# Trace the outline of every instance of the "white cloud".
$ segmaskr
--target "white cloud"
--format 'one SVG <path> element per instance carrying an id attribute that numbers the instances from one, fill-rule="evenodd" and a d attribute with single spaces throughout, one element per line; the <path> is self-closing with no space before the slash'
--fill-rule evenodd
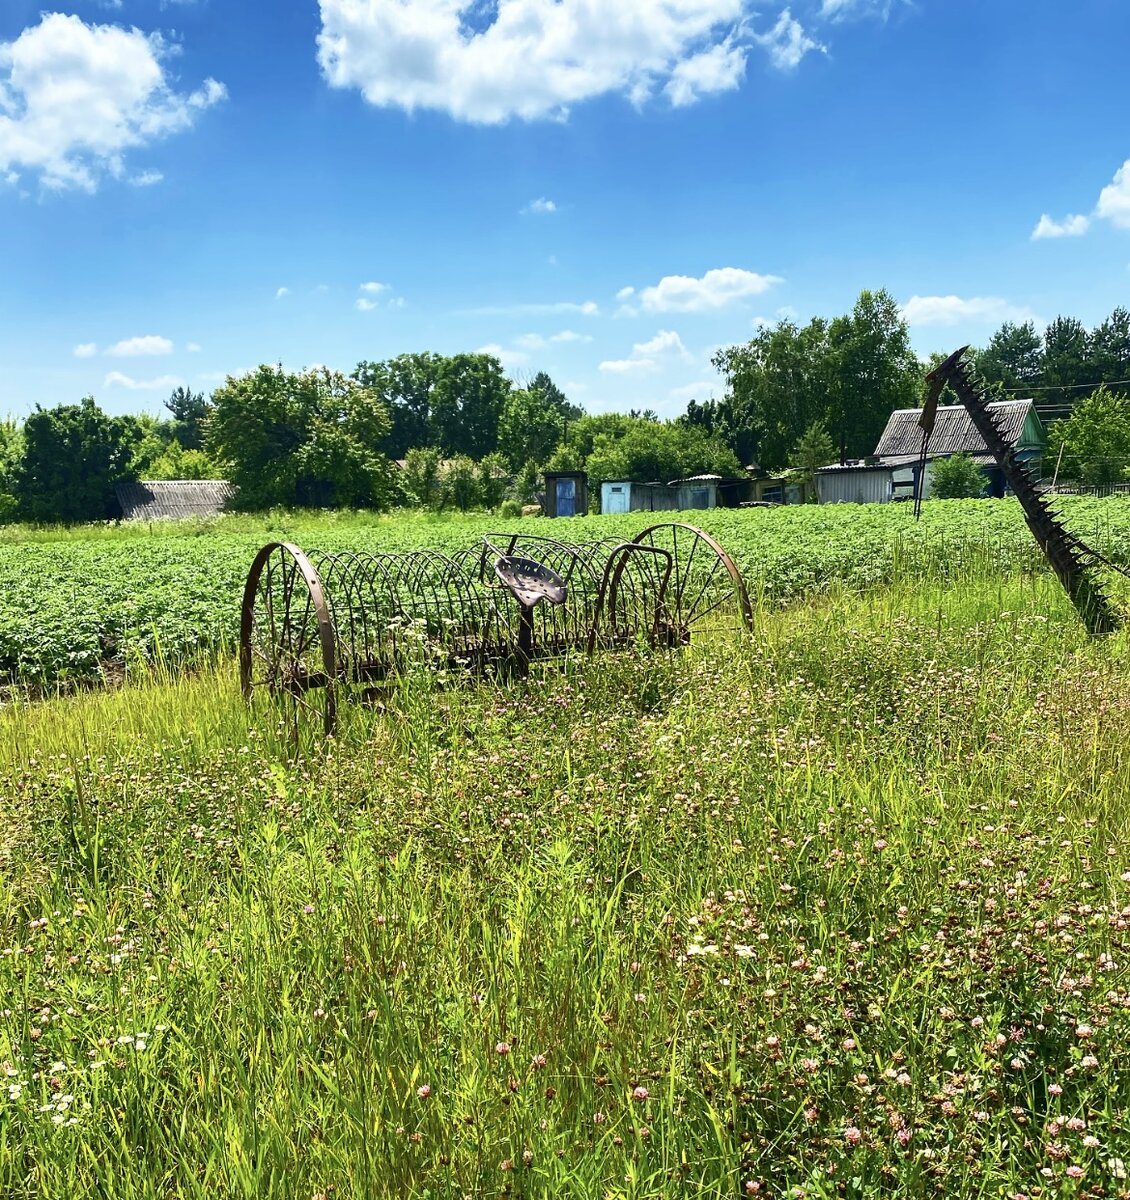
<path id="1" fill-rule="evenodd" d="M 638 294 L 639 304 L 643 311 L 651 313 L 672 312 L 700 312 L 716 310 L 747 297 L 761 294 L 783 281 L 780 277 L 760 274 L 732 267 L 708 270 L 701 278 L 678 275 L 665 276 L 656 286 L 643 288 Z M 617 294 L 620 300 L 632 295 L 632 289 L 624 288 Z"/>
<path id="2" fill-rule="evenodd" d="M 698 101 L 703 95 L 736 89 L 740 83 L 746 68 L 746 50 L 727 41 L 682 61 L 676 65 L 664 90 L 674 107 L 684 107 Z"/>
<path id="3" fill-rule="evenodd" d="M 552 343 L 590 343 L 594 340 L 591 335 L 579 333 L 572 330 L 566 329 L 550 336 L 549 341 Z"/>
<path id="4" fill-rule="evenodd" d="M 1004 299 L 996 297 L 980 297 L 962 298 L 955 295 L 937 296 L 916 296 L 911 297 L 902 307 L 902 316 L 910 326 L 937 325 L 952 325 L 964 322 L 977 322 L 985 324 L 996 324 L 1004 321 L 1023 322 L 1032 321 L 1042 325 L 1040 318 L 1028 308 L 1014 305 Z"/>
<path id="5" fill-rule="evenodd" d="M 591 335 L 579 333 L 570 329 L 566 329 L 548 336 L 536 333 L 523 334 L 514 339 L 515 344 L 527 350 L 540 350 L 551 344 L 588 343 L 594 341 Z"/>
<path id="6" fill-rule="evenodd" d="M 164 177 L 162 172 L 154 170 L 145 170 L 134 176 L 129 179 L 129 183 L 136 187 L 145 187 L 152 186 L 163 181 Z"/>
<path id="7" fill-rule="evenodd" d="M 365 282 L 360 285 L 359 290 L 370 295 L 376 295 L 389 290 L 389 285 L 378 282 Z"/>
<path id="8" fill-rule="evenodd" d="M 1130 160 L 1126 160 L 1115 175 L 1113 181 L 1102 190 L 1095 211 L 1097 216 L 1110 220 L 1117 228 L 1130 229 Z"/>
<path id="9" fill-rule="evenodd" d="M 584 302 L 528 303 L 505 306 L 490 306 L 467 310 L 465 315 L 480 316 L 529 316 L 574 314 L 586 316 L 598 316 L 600 311 L 596 302 L 590 300 Z"/>
<path id="10" fill-rule="evenodd" d="M 686 348 L 677 332 L 664 330 L 659 332 L 649 341 L 636 344 L 633 348 L 633 356 L 650 357 L 676 351 L 680 356 L 686 356 Z"/>
<path id="11" fill-rule="evenodd" d="M 74 347 L 73 352 L 74 356 L 80 358 L 87 358 L 92 357 L 97 354 L 98 347 L 95 342 L 78 344 Z"/>
<path id="12" fill-rule="evenodd" d="M 630 356 L 624 359 L 602 361 L 599 365 L 599 370 L 610 373 L 650 373 L 659 370 L 661 358 L 674 356 L 684 359 L 690 357 L 678 333 L 668 330 L 661 330 L 649 341 L 637 343 L 633 346 Z"/>
<path id="13" fill-rule="evenodd" d="M 203 347 L 199 344 L 194 342 L 188 342 L 185 348 L 188 353 L 197 353 L 201 351 Z"/>
<path id="14" fill-rule="evenodd" d="M 320 0 L 322 28 L 318 38 L 318 58 L 325 77 L 333 87 L 358 88 L 373 106 L 439 110 L 459 120 L 490 124 L 519 119 L 564 118 L 572 104 L 613 92 L 641 105 L 656 88 L 672 87 L 671 98 L 687 103 L 698 94 L 737 84 L 743 52 L 735 47 L 748 4 L 744 0 L 539 0 Z"/>
<path id="15" fill-rule="evenodd" d="M 523 365 L 529 361 L 529 355 L 523 351 L 517 350 L 508 350 L 496 343 L 490 343 L 479 348 L 475 353 L 494 356 L 501 363 L 504 368 Z"/>
<path id="16" fill-rule="evenodd" d="M 1080 236 L 1086 233 L 1090 225 L 1090 219 L 1083 215 L 1068 215 L 1063 221 L 1057 222 L 1048 215 L 1044 213 L 1031 234 L 1031 240 Z"/>
<path id="17" fill-rule="evenodd" d="M 771 63 L 780 70 L 792 70 L 798 66 L 806 54 L 814 50 L 823 52 L 826 48 L 807 34 L 799 23 L 791 17 L 790 11 L 787 7 L 782 12 L 773 28 L 767 33 L 754 35 L 754 40 L 768 51 Z"/>
<path id="18" fill-rule="evenodd" d="M 104 353 L 116 357 L 131 357 L 165 355 L 172 353 L 174 349 L 174 343 L 167 338 L 157 335 L 146 335 L 123 340 L 108 348 Z"/>
<path id="19" fill-rule="evenodd" d="M 631 298 L 635 293 L 635 288 L 631 286 L 625 286 L 616 293 L 616 297 L 617 301 L 624 302 Z"/>
<path id="20" fill-rule="evenodd" d="M 277 289 L 275 296 L 276 299 L 280 299 L 290 294 L 290 290 L 287 286 L 282 286 Z"/>
<path id="21" fill-rule="evenodd" d="M 120 386 L 130 390 L 155 390 L 170 389 L 183 385 L 184 381 L 179 377 L 172 375 L 164 375 L 151 380 L 136 380 L 118 371 L 113 371 L 106 375 L 103 383 L 104 387 Z"/>
<path id="22" fill-rule="evenodd" d="M 388 307 L 391 309 L 401 309 L 405 307 L 407 301 L 401 296 L 392 297 L 388 302 Z"/>
<path id="23" fill-rule="evenodd" d="M 541 215 L 551 214 L 557 212 L 557 207 L 554 201 L 545 197 L 541 197 L 530 202 L 523 212 L 532 214 Z"/>
<path id="24" fill-rule="evenodd" d="M 363 297 L 359 297 L 355 302 L 355 307 L 358 311 L 367 312 L 375 309 L 379 306 L 376 301 Z"/>
<path id="25" fill-rule="evenodd" d="M 125 153 L 192 126 L 199 114 L 226 96 L 225 86 L 210 78 L 194 93 L 177 93 L 171 88 L 161 61 L 174 52 L 159 35 L 108 25 L 86 24 L 77 16 L 52 13 L 44 15 L 38 25 L 26 28 L 14 42 L 0 43 L 0 172 L 16 167 L 36 172 L 45 188 L 95 190 L 103 177 L 126 178 Z M 152 182 L 151 172 L 142 172 L 133 182 Z"/>

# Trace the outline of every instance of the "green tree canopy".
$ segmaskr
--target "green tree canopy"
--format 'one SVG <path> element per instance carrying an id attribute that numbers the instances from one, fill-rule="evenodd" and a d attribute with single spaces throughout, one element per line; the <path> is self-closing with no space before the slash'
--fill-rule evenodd
<path id="1" fill-rule="evenodd" d="M 1020 324 L 1005 322 L 994 334 L 986 348 L 975 355 L 976 368 L 989 384 L 998 384 L 1007 391 L 1039 386 L 1043 378 L 1044 360 L 1043 342 L 1032 321 Z"/>
<path id="2" fill-rule="evenodd" d="M 133 452 L 141 435 L 138 422 L 132 418 L 107 416 L 89 396 L 77 405 L 61 405 L 47 410 L 38 406 L 23 425 L 24 453 L 15 474 L 16 494 L 22 514 L 29 520 L 47 522 L 77 522 L 108 519 L 121 514 L 114 491 L 116 483 L 138 478 L 132 467 Z"/>
<path id="3" fill-rule="evenodd" d="M 506 396 L 499 422 L 498 449 L 513 469 L 519 469 L 526 461 L 545 462 L 565 432 L 565 420 L 559 407 L 546 400 L 544 394 L 531 388 L 513 390 Z"/>
<path id="4" fill-rule="evenodd" d="M 164 404 L 173 417 L 173 426 L 172 435 L 185 450 L 201 450 L 204 442 L 204 426 L 211 405 L 202 393 L 195 393 L 190 389 L 179 385 Z"/>
<path id="5" fill-rule="evenodd" d="M 10 418 L 0 420 L 0 525 L 16 519 L 18 508 L 16 496 L 18 469 L 24 455 L 24 442 L 22 428 L 16 420 Z"/>
<path id="6" fill-rule="evenodd" d="M 677 423 L 657 423 L 639 418 L 628 419 L 622 433 L 597 433 L 591 452 L 585 457 L 584 468 L 589 475 L 589 488 L 595 495 L 605 480 L 660 481 L 664 483 L 702 473 L 713 473 L 732 478 L 744 476 L 741 465 L 730 448 L 700 430 Z"/>
<path id="7" fill-rule="evenodd" d="M 481 459 L 498 448 L 499 421 L 511 386 L 498 359 L 489 354 L 460 354 L 442 360 L 431 401 L 430 418 L 430 444 L 438 448 L 444 458 L 464 454 L 473 459 Z"/>
<path id="8" fill-rule="evenodd" d="M 1110 484 L 1130 476 L 1130 396 L 1114 392 L 1104 386 L 1076 404 L 1070 417 L 1051 426 L 1049 433 L 1048 461 L 1058 460 L 1062 450 L 1062 463 L 1059 476 L 1090 486 Z"/>
<path id="9" fill-rule="evenodd" d="M 801 328 L 789 320 L 760 330 L 748 344 L 721 349 L 712 361 L 726 379 L 730 390 L 725 400 L 687 408 L 686 421 L 722 437 L 748 462 L 754 457 L 771 471 L 786 466 L 794 448 L 813 422 L 823 423 L 846 456 L 858 457 L 872 452 L 892 410 L 917 405 L 923 372 L 910 346 L 908 329 L 893 298 L 883 290 L 861 292 L 851 313 L 829 322 L 817 317 Z"/>
<path id="10" fill-rule="evenodd" d="M 384 506 L 392 493 L 387 459 L 379 449 L 391 428 L 387 408 L 376 392 L 355 380 L 324 368 L 293 374 L 265 364 L 249 375 L 229 379 L 212 396 L 213 410 L 206 427 L 206 448 L 238 490 L 238 505 L 250 509 L 274 506 Z"/>
<path id="11" fill-rule="evenodd" d="M 438 353 L 404 353 L 387 361 L 358 363 L 353 375 L 354 379 L 380 396 L 389 410 L 390 428 L 381 448 L 393 459 L 404 459 L 411 447 L 422 448 L 432 444 L 431 405 L 444 360 Z"/>

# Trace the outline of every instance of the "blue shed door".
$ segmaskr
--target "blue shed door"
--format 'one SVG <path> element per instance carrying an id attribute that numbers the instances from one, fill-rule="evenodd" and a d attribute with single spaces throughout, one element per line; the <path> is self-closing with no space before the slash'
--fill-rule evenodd
<path id="1" fill-rule="evenodd" d="M 559 478 L 556 482 L 556 516 L 561 517 L 570 517 L 575 515 L 576 499 L 576 481 L 571 478 Z"/>

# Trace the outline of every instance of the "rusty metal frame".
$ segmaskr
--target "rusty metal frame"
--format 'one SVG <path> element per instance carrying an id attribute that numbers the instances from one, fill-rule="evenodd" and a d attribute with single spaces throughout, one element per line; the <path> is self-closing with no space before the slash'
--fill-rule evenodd
<path id="1" fill-rule="evenodd" d="M 257 553 L 245 584 L 240 625 L 240 669 L 243 694 L 250 701 L 259 687 L 298 710 L 319 714 L 327 736 L 335 729 L 339 700 L 354 688 L 371 697 L 420 659 L 421 647 L 425 662 L 474 674 L 492 670 L 525 674 L 533 661 L 640 645 L 671 649 L 689 642 L 694 634 L 717 627 L 713 614 L 723 607 L 745 631 L 752 627 L 752 610 L 738 566 L 715 539 L 692 524 L 674 523 L 649 526 L 629 542 L 609 538 L 578 544 L 521 532 L 485 535 L 481 547 L 446 554 L 430 549 L 401 553 L 303 551 L 293 543 L 270 543 Z M 549 602 L 526 603 L 495 567 L 502 556 L 528 560 L 551 571 L 566 587 Z M 308 695 L 313 689 L 324 689 L 321 706 Z"/>

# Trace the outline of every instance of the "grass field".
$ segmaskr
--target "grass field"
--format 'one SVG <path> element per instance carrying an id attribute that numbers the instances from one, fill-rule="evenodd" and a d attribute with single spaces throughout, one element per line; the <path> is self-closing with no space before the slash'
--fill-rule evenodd
<path id="1" fill-rule="evenodd" d="M 902 558 L 870 587 L 812 587 L 807 604 L 759 605 L 752 637 L 672 655 L 577 662 L 521 684 L 436 691 L 415 678 L 381 712 L 353 710 L 338 741 L 299 755 L 269 726 L 249 726 L 230 663 L 186 675 L 160 668 L 118 690 L 0 708 L 0 1065 L 0 1195 L 18 1200 L 64 1197 L 318 1197 L 1047 1196 L 1130 1196 L 1130 805 L 1130 642 L 1126 634 L 1092 644 L 1045 572 L 1000 571 L 992 537 L 953 579 Z"/>

